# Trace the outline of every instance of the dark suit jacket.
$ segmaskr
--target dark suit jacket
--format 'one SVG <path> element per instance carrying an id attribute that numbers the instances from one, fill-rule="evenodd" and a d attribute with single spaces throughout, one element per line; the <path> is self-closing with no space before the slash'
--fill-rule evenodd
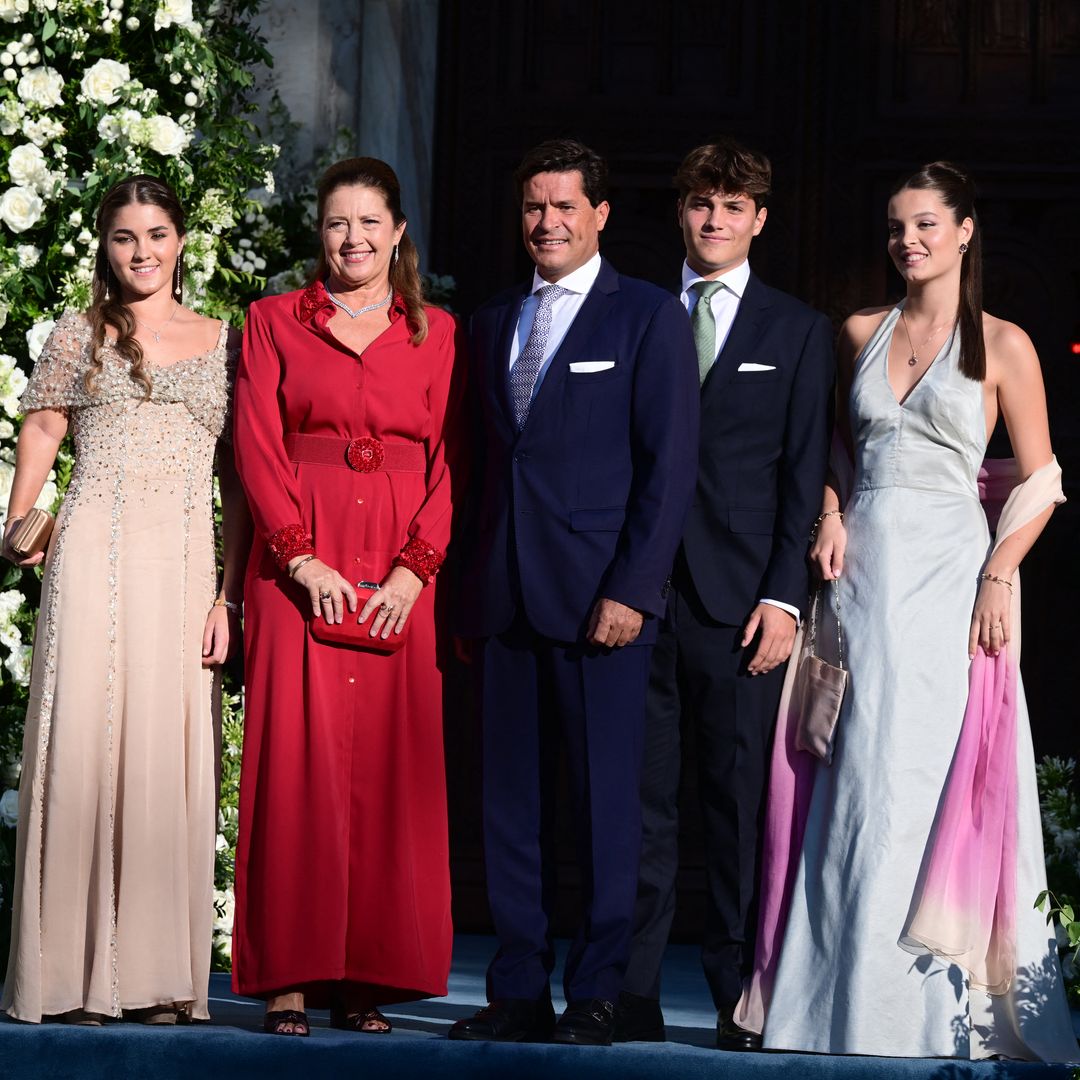
<path id="1" fill-rule="evenodd" d="M 464 561 L 458 632 L 481 638 L 509 628 L 520 603 L 533 630 L 566 643 L 581 640 L 596 599 L 608 597 L 655 617 L 664 613 L 666 584 L 693 491 L 698 432 L 698 375 L 690 324 L 677 298 L 650 284 L 620 275 L 604 260 L 597 279 L 550 364 L 520 436 L 512 419 L 507 386 L 511 344 L 527 285 L 500 295 L 475 312 L 470 329 L 472 384 L 480 410 L 479 497 L 475 500 Z M 571 362 L 612 361 L 612 369 L 591 373 L 571 372 Z M 639 641 L 655 640 L 656 619 L 647 619 Z"/>
<path id="2" fill-rule="evenodd" d="M 793 605 L 805 613 L 808 585 L 807 550 L 809 532 L 820 509 L 827 459 L 835 368 L 832 327 L 826 317 L 789 295 L 769 287 L 751 274 L 728 338 L 701 389 L 701 439 L 696 493 L 686 524 L 683 547 L 691 579 L 710 617 L 720 622 L 738 626 L 761 598 L 767 598 Z M 738 371 L 743 363 L 770 365 L 771 371 Z"/>

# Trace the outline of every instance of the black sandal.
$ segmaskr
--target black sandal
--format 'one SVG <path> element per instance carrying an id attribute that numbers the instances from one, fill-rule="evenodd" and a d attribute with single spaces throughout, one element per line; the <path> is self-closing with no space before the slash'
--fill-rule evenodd
<path id="1" fill-rule="evenodd" d="M 310 1033 L 310 1026 L 306 1012 L 299 1010 L 288 1009 L 264 1013 L 263 1022 L 263 1032 L 277 1035 L 307 1037 Z M 283 1030 L 286 1024 L 293 1024 L 293 1030 L 289 1031 Z M 297 1029 L 302 1026 L 302 1030 Z"/>
<path id="2" fill-rule="evenodd" d="M 352 1031 L 360 1033 L 377 1035 L 390 1034 L 393 1029 L 391 1021 L 377 1009 L 373 1007 L 363 1012 L 348 1013 L 344 1008 L 335 1007 L 331 1010 L 330 1025 L 334 1029 Z M 365 1026 L 372 1024 L 381 1026 Z"/>

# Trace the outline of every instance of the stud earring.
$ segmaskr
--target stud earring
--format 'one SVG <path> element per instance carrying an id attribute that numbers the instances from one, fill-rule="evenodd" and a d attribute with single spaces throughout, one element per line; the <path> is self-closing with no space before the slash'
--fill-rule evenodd
<path id="1" fill-rule="evenodd" d="M 968 250 L 968 243 L 961 243 L 959 248 L 960 254 L 965 254 Z"/>

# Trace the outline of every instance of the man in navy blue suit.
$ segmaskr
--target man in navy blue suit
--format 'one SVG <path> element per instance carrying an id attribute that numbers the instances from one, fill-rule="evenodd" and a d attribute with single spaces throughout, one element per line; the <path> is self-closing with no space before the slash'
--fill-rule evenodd
<path id="1" fill-rule="evenodd" d="M 698 396 L 696 353 L 685 313 L 673 296 L 649 284 L 619 275 L 599 254 L 599 236 L 608 218 L 605 163 L 591 150 L 574 140 L 554 140 L 529 152 L 516 173 L 525 247 L 536 267 L 531 281 L 500 295 L 475 313 L 470 328 L 472 383 L 482 414 L 479 493 L 463 581 L 461 635 L 480 639 L 483 729 L 483 804 L 487 890 L 500 947 L 488 970 L 488 1006 L 451 1028 L 450 1038 L 513 1041 L 551 1038 L 561 1043 L 608 1044 L 629 952 L 640 849 L 640 777 L 649 659 L 666 602 L 668 576 L 692 495 L 697 448 Z M 585 911 L 565 964 L 566 1010 L 556 1026 L 548 987 L 555 956 L 549 921 L 554 902 L 553 806 L 560 746 L 566 754 Z"/>
<path id="2" fill-rule="evenodd" d="M 803 303 L 762 283 L 749 269 L 749 246 L 765 225 L 772 167 L 766 158 L 728 139 L 692 150 L 676 174 L 678 218 L 686 248 L 681 297 L 693 326 L 701 384 L 701 432 L 696 494 L 675 563 L 667 612 L 654 653 L 648 699 L 643 798 L 643 844 L 632 956 L 620 1003 L 619 1039 L 664 1039 L 664 1024 L 659 1002 L 661 962 L 673 919 L 678 833 L 677 801 L 680 776 L 680 724 L 694 730 L 709 895 L 702 960 L 717 1011 L 717 1045 L 725 1049 L 754 1049 L 761 1041 L 733 1025 L 732 1013 L 753 960 L 761 821 L 770 743 L 785 668 L 808 592 L 807 545 L 821 503 L 829 437 L 829 406 L 834 376 L 833 335 L 828 319 Z"/>

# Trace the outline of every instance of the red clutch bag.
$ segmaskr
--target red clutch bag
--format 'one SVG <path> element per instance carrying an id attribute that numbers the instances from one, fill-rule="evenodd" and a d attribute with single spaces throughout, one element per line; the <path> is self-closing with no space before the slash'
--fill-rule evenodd
<path id="1" fill-rule="evenodd" d="M 372 637 L 370 631 L 377 612 L 373 612 L 364 624 L 358 623 L 359 616 L 368 600 L 379 587 L 378 583 L 363 581 L 357 589 L 357 610 L 354 614 L 346 608 L 342 623 L 329 623 L 321 616 L 315 617 L 310 624 L 311 635 L 317 641 L 373 651 L 386 654 L 394 653 L 404 645 L 410 621 L 406 622 L 405 629 L 399 634 L 391 632 L 385 639 L 380 636 Z"/>

